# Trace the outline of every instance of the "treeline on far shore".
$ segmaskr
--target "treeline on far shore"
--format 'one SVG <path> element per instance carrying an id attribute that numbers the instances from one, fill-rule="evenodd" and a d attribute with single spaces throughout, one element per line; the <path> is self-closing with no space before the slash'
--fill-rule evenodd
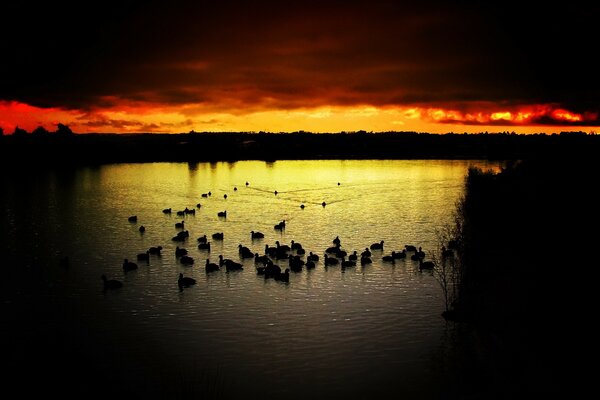
<path id="1" fill-rule="evenodd" d="M 195 132 L 176 134 L 75 134 L 67 130 L 61 133 L 6 135 L 0 136 L 0 155 L 3 161 L 12 162 L 57 164 L 95 164 L 129 162 L 159 162 L 163 161 L 184 162 L 255 160 L 272 161 L 290 159 L 478 159 L 502 160 L 520 159 L 549 153 L 571 157 L 597 154 L 600 144 L 600 136 L 581 132 L 564 132 L 557 134 L 525 134 L 503 133 L 458 134 L 453 133 L 437 134 L 410 132 L 370 132 L 312 133 L 308 132 L 278 133 L 212 132 Z"/>

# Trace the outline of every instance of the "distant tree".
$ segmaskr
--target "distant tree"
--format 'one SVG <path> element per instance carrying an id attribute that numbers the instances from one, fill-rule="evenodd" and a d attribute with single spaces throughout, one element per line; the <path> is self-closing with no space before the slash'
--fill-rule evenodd
<path id="1" fill-rule="evenodd" d="M 28 133 L 25 129 L 19 128 L 21 127 L 16 126 L 13 132 L 13 137 L 18 138 L 23 138 L 27 136 L 28 134 Z"/>
<path id="2" fill-rule="evenodd" d="M 72 130 L 66 125 L 61 123 L 58 123 L 57 126 L 56 134 L 64 137 L 71 136 L 74 134 Z"/>
<path id="3" fill-rule="evenodd" d="M 42 126 L 39 126 L 31 132 L 32 136 L 38 138 L 47 137 L 49 134 L 48 130 L 46 129 Z"/>

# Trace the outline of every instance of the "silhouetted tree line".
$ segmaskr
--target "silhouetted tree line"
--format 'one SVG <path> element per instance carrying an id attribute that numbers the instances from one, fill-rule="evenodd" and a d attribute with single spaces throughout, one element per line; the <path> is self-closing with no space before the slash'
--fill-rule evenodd
<path id="1" fill-rule="evenodd" d="M 599 264 L 594 254 L 597 244 L 597 235 L 591 233 L 599 225 L 596 187 L 600 166 L 595 152 L 581 148 L 577 154 L 558 150 L 508 163 L 499 174 L 472 168 L 466 178 L 466 194 L 458 206 L 457 226 L 461 272 L 457 297 L 453 306 L 458 332 L 458 347 L 462 349 L 460 367 L 464 369 L 462 377 L 471 377 L 471 390 L 484 398 L 518 398 L 525 394 L 575 393 L 586 386 L 586 370 L 580 367 L 577 358 L 591 350 L 596 340 L 589 327 L 591 315 L 595 315 L 595 297 Z"/>
<path id="2" fill-rule="evenodd" d="M 88 163 L 176 161 L 185 162 L 254 160 L 273 161 L 287 159 L 337 159 L 341 158 L 360 159 L 516 159 L 557 149 L 567 153 L 578 152 L 582 149 L 597 148 L 600 138 L 595 135 L 580 133 L 521 135 L 510 133 L 482 134 L 434 134 L 411 132 L 366 132 L 312 133 L 303 131 L 288 133 L 213 132 L 169 134 L 75 134 L 66 126 L 60 125 L 55 133 L 46 132 L 44 128 L 38 128 L 30 134 L 19 128 L 11 135 L 2 135 L 2 156 L 9 160 L 26 158 L 32 161 L 70 163 L 76 164 Z"/>

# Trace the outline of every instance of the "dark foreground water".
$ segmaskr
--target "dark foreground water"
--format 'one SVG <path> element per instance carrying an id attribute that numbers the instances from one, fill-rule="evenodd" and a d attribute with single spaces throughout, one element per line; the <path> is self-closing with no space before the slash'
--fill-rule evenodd
<path id="1" fill-rule="evenodd" d="M 272 162 L 123 164 L 16 175 L 3 171 L 1 235 L 2 239 L 2 342 L 7 350 L 5 382 L 23 394 L 55 393 L 64 397 L 102 397 L 112 393 L 135 398 L 333 398 L 360 399 L 389 397 L 434 398 L 443 393 L 440 373 L 448 326 L 440 315 L 443 310 L 441 291 L 433 275 L 419 272 L 417 263 L 409 259 L 386 264 L 381 257 L 410 244 L 422 247 L 427 254 L 438 250 L 437 232 L 448 222 L 463 190 L 463 179 L 469 166 L 493 167 L 478 161 L 282 161 Z M 254 259 L 239 259 L 239 244 L 264 255 L 265 245 L 291 244 L 292 239 L 321 258 L 314 269 L 291 273 L 288 284 L 256 274 Z M 372 264 L 344 269 L 323 264 L 324 253 L 337 235 L 348 254 L 384 240 L 384 249 L 373 251 Z M 219 254 L 243 264 L 244 270 L 205 272 L 206 259 L 217 263 Z M 100 275 L 123 281 L 122 289 L 104 292 Z M 194 259 L 192 267 L 182 264 L 175 255 L 176 246 L 186 248 Z M 195 286 L 179 290 L 177 283 L 179 272 L 198 280 Z M 151 255 L 149 263 L 135 259 L 152 246 L 162 246 L 162 256 Z M 174 225 L 183 221 L 189 236 L 183 243 L 171 240 L 181 230 Z M 197 249 L 197 238 L 206 234 L 211 242 L 211 251 Z M 125 258 L 137 263 L 139 269 L 125 273 L 121 266 Z M 265 238 L 251 240 L 250 231 L 263 231 Z M 274 230 L 274 225 L 285 219 L 285 230 Z M 223 241 L 212 240 L 212 233 L 223 232 Z M 176 215 L 187 207 L 196 214 Z M 227 211 L 227 218 L 217 217 L 220 211 Z M 65 256 L 70 264 L 60 265 Z M 136 214 L 137 222 L 127 220 Z"/>

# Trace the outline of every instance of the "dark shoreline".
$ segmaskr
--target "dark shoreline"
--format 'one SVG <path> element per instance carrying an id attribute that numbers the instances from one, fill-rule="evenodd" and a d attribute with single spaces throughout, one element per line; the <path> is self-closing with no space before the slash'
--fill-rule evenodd
<path id="1" fill-rule="evenodd" d="M 278 160 L 333 159 L 467 159 L 512 160 L 536 157 L 551 154 L 560 158 L 595 156 L 600 148 L 600 136 L 581 132 L 566 132 L 548 135 L 544 134 L 522 135 L 505 133 L 455 134 L 436 134 L 409 132 L 391 132 L 371 133 L 361 131 L 349 133 L 318 134 L 305 132 L 285 133 L 245 133 L 241 132 L 162 134 L 84 134 L 35 136 L 30 134 L 20 137 L 0 136 L 0 157 L 4 163 L 17 163 L 23 167 L 30 165 L 92 165 L 129 162 L 206 162 L 252 160 L 274 161 Z"/>

